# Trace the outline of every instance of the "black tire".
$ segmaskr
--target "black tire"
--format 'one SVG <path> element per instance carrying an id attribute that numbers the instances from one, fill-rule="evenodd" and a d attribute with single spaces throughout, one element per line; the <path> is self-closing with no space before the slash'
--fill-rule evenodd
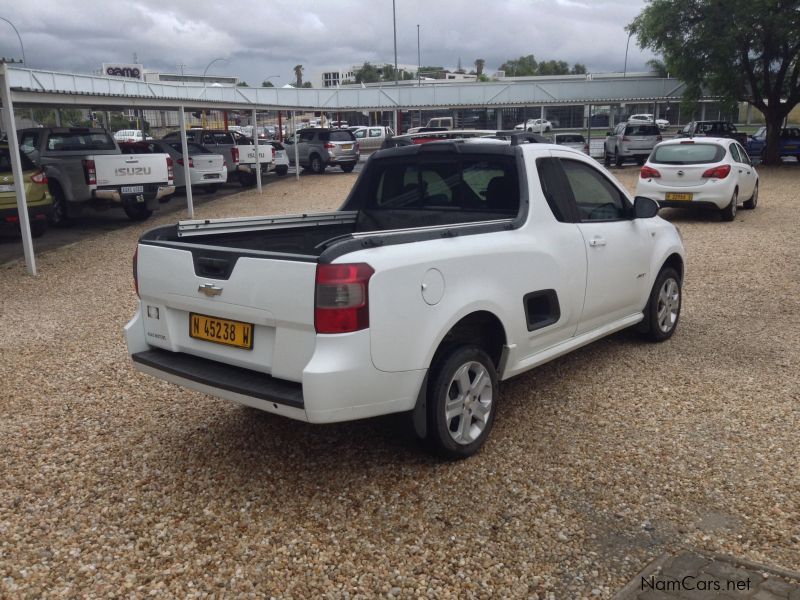
<path id="1" fill-rule="evenodd" d="M 48 224 L 46 219 L 38 219 L 30 222 L 30 226 L 31 232 L 32 237 L 37 238 L 41 237 L 46 232 Z"/>
<path id="2" fill-rule="evenodd" d="M 353 164 L 347 164 L 349 165 L 342 164 L 341 167 L 342 171 L 346 173 L 349 173 L 353 171 L 355 167 L 355 166 L 354 162 Z"/>
<path id="3" fill-rule="evenodd" d="M 286 165 L 277 165 L 275 171 L 277 175 L 282 177 L 288 174 L 288 166 Z"/>
<path id="4" fill-rule="evenodd" d="M 648 339 L 654 342 L 662 342 L 670 338 L 674 333 L 678 325 L 682 302 L 682 296 L 681 279 L 676 270 L 671 267 L 664 267 L 657 276 L 644 311 L 644 319 L 640 325 L 639 331 Z M 674 284 L 677 295 L 676 299 L 671 293 L 673 289 L 670 282 Z M 667 311 L 661 315 L 660 311 Z"/>
<path id="5" fill-rule="evenodd" d="M 533 128 L 529 127 L 528 129 L 527 127 L 527 132 L 531 133 L 533 132 Z"/>
<path id="6" fill-rule="evenodd" d="M 256 185 L 256 175 L 252 173 L 248 173 L 240 172 L 239 175 L 239 182 L 242 187 L 252 187 Z"/>
<path id="7" fill-rule="evenodd" d="M 140 203 L 127 201 L 123 203 L 123 208 L 128 218 L 132 221 L 143 221 L 149 218 L 152 214 L 153 210 L 149 209 L 145 203 Z"/>
<path id="8" fill-rule="evenodd" d="M 745 209 L 752 210 L 756 208 L 758 203 L 759 184 L 757 180 L 752 196 L 748 200 L 743 203 L 743 208 Z"/>
<path id="9" fill-rule="evenodd" d="M 549 126 L 544 129 L 545 132 L 550 132 L 551 130 L 551 126 L 550 128 Z"/>
<path id="10" fill-rule="evenodd" d="M 211 184 L 207 186 L 205 186 L 205 192 L 209 194 L 213 194 L 217 192 L 220 188 L 220 184 Z"/>
<path id="11" fill-rule="evenodd" d="M 720 210 L 720 213 L 722 221 L 729 222 L 734 221 L 736 216 L 738 203 L 738 188 L 734 190 L 731 200 L 729 204 L 724 208 Z"/>
<path id="12" fill-rule="evenodd" d="M 52 206 L 48 214 L 48 220 L 50 224 L 56 227 L 67 227 L 70 223 L 70 219 L 68 206 L 68 202 L 61 187 L 57 184 L 50 187 L 50 192 L 53 198 Z"/>
<path id="13" fill-rule="evenodd" d="M 491 359 L 481 348 L 470 344 L 450 347 L 439 355 L 432 366 L 427 393 L 427 441 L 436 453 L 449 459 L 464 459 L 476 453 L 488 437 L 493 426 L 496 411 L 499 387 L 495 367 Z M 467 390 L 459 391 L 459 386 L 456 382 L 456 373 L 465 368 L 465 374 L 470 385 Z M 487 375 L 490 382 L 472 388 L 473 384 L 484 381 Z M 448 399 L 451 404 L 451 417 L 447 417 Z M 459 404 L 459 396 L 466 396 Z M 477 389 L 477 395 L 469 394 Z M 459 441 L 456 437 L 464 439 Z"/>
<path id="14" fill-rule="evenodd" d="M 325 171 L 325 166 L 321 159 L 320 155 L 314 154 L 310 156 L 310 162 L 309 166 L 312 172 L 316 174 L 321 174 Z"/>
<path id="15" fill-rule="evenodd" d="M 645 162 L 645 158 L 643 157 L 637 157 L 636 161 L 639 166 L 643 166 Z"/>

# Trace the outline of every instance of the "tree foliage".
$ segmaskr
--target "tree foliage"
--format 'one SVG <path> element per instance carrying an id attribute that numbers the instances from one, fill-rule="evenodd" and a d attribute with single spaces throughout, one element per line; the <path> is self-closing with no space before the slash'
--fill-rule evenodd
<path id="1" fill-rule="evenodd" d="M 483 69 L 484 71 L 486 61 L 482 58 L 479 58 L 475 60 L 476 75 L 477 75 L 479 79 L 483 74 Z"/>
<path id="2" fill-rule="evenodd" d="M 530 54 L 516 59 L 506 61 L 500 66 L 500 70 L 505 71 L 506 76 L 514 77 L 525 76 L 561 75 L 572 74 L 585 74 L 587 71 L 586 66 L 580 63 L 575 63 L 571 69 L 569 65 L 566 61 L 558 60 L 551 60 L 539 62 L 535 59 L 534 55 Z"/>
<path id="3" fill-rule="evenodd" d="M 779 137 L 782 121 L 800 101 L 800 0 L 649 0 L 648 4 L 628 27 L 628 31 L 636 34 L 640 48 L 649 48 L 664 57 L 665 68 L 686 83 L 685 97 L 691 101 L 699 98 L 704 87 L 728 101 L 741 100 L 750 102 L 765 115 L 767 134 L 764 163 L 779 163 Z"/>
<path id="4" fill-rule="evenodd" d="M 294 67 L 294 72 L 296 81 L 296 85 L 295 87 L 299 88 L 303 86 L 303 72 L 304 66 L 299 64 Z"/>
<path id="5" fill-rule="evenodd" d="M 249 84 L 245 81 L 240 81 L 238 82 L 237 82 L 236 86 L 241 87 L 249 87 Z"/>
<path id="6" fill-rule="evenodd" d="M 355 72 L 355 79 L 356 83 L 375 83 L 381 81 L 395 81 L 394 66 L 387 64 L 379 67 L 368 62 L 364 62 L 362 66 Z M 410 73 L 399 69 L 398 80 L 410 80 L 416 78 L 416 74 Z"/>
<path id="7" fill-rule="evenodd" d="M 264 80 L 261 85 L 263 87 L 274 87 L 274 85 L 271 81 L 265 80 Z"/>

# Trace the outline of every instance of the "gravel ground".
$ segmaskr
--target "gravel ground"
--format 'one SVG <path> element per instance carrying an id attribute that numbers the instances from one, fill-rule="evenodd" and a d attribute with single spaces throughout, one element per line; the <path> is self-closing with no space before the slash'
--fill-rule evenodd
<path id="1" fill-rule="evenodd" d="M 275 417 L 183 389 L 133 372 L 125 350 L 121 329 L 136 308 L 129 262 L 138 234 L 167 217 L 86 240 L 39 257 L 40 277 L 26 278 L 19 262 L 0 269 L 0 597 L 214 597 L 349 598 L 382 596 L 456 598 L 608 598 L 657 554 L 683 546 L 731 554 L 792 569 L 800 569 L 800 359 L 800 260 L 796 166 L 763 170 L 759 209 L 740 212 L 733 224 L 711 215 L 664 211 L 682 230 L 689 254 L 682 323 L 671 342 L 650 346 L 623 332 L 505 383 L 495 430 L 481 454 L 467 461 L 444 464 L 424 455 L 396 417 L 329 426 L 312 426 Z M 248 192 L 199 207 L 200 217 L 311 211 L 336 207 L 356 176 L 333 173 L 276 183 L 261 197 Z M 635 168 L 618 172 L 627 186 L 635 184 Z"/>

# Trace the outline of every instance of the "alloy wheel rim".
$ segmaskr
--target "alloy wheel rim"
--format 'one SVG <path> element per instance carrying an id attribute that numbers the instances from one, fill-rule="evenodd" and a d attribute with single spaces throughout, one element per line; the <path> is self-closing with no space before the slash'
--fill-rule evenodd
<path id="1" fill-rule="evenodd" d="M 492 380 L 486 368 L 480 363 L 476 361 L 471 361 L 464 364 L 456 370 L 446 390 L 445 417 L 448 431 L 452 439 L 459 445 L 467 445 L 478 439 L 485 429 L 488 423 L 492 408 L 493 392 Z"/>
<path id="2" fill-rule="evenodd" d="M 668 278 L 661 287 L 658 297 L 657 314 L 657 320 L 659 328 L 663 333 L 669 333 L 676 325 L 680 308 L 680 289 L 676 280 L 672 278 Z"/>

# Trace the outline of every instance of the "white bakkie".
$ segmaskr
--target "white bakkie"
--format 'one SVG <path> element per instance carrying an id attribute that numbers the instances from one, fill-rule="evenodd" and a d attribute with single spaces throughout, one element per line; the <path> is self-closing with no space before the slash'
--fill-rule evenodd
<path id="1" fill-rule="evenodd" d="M 618 330 L 634 326 L 655 342 L 671 337 L 679 321 L 685 252 L 676 228 L 657 216 L 658 204 L 647 198 L 632 199 L 611 175 L 583 153 L 555 145 L 535 143 L 531 134 L 519 133 L 509 142 L 440 142 L 382 150 L 373 154 L 342 207 L 333 213 L 184 222 L 146 232 L 140 239 L 133 263 L 140 306 L 124 331 L 135 368 L 173 383 L 312 424 L 350 420 L 409 411 L 416 433 L 446 457 L 463 458 L 477 451 L 490 433 L 499 404 L 498 383 Z"/>

